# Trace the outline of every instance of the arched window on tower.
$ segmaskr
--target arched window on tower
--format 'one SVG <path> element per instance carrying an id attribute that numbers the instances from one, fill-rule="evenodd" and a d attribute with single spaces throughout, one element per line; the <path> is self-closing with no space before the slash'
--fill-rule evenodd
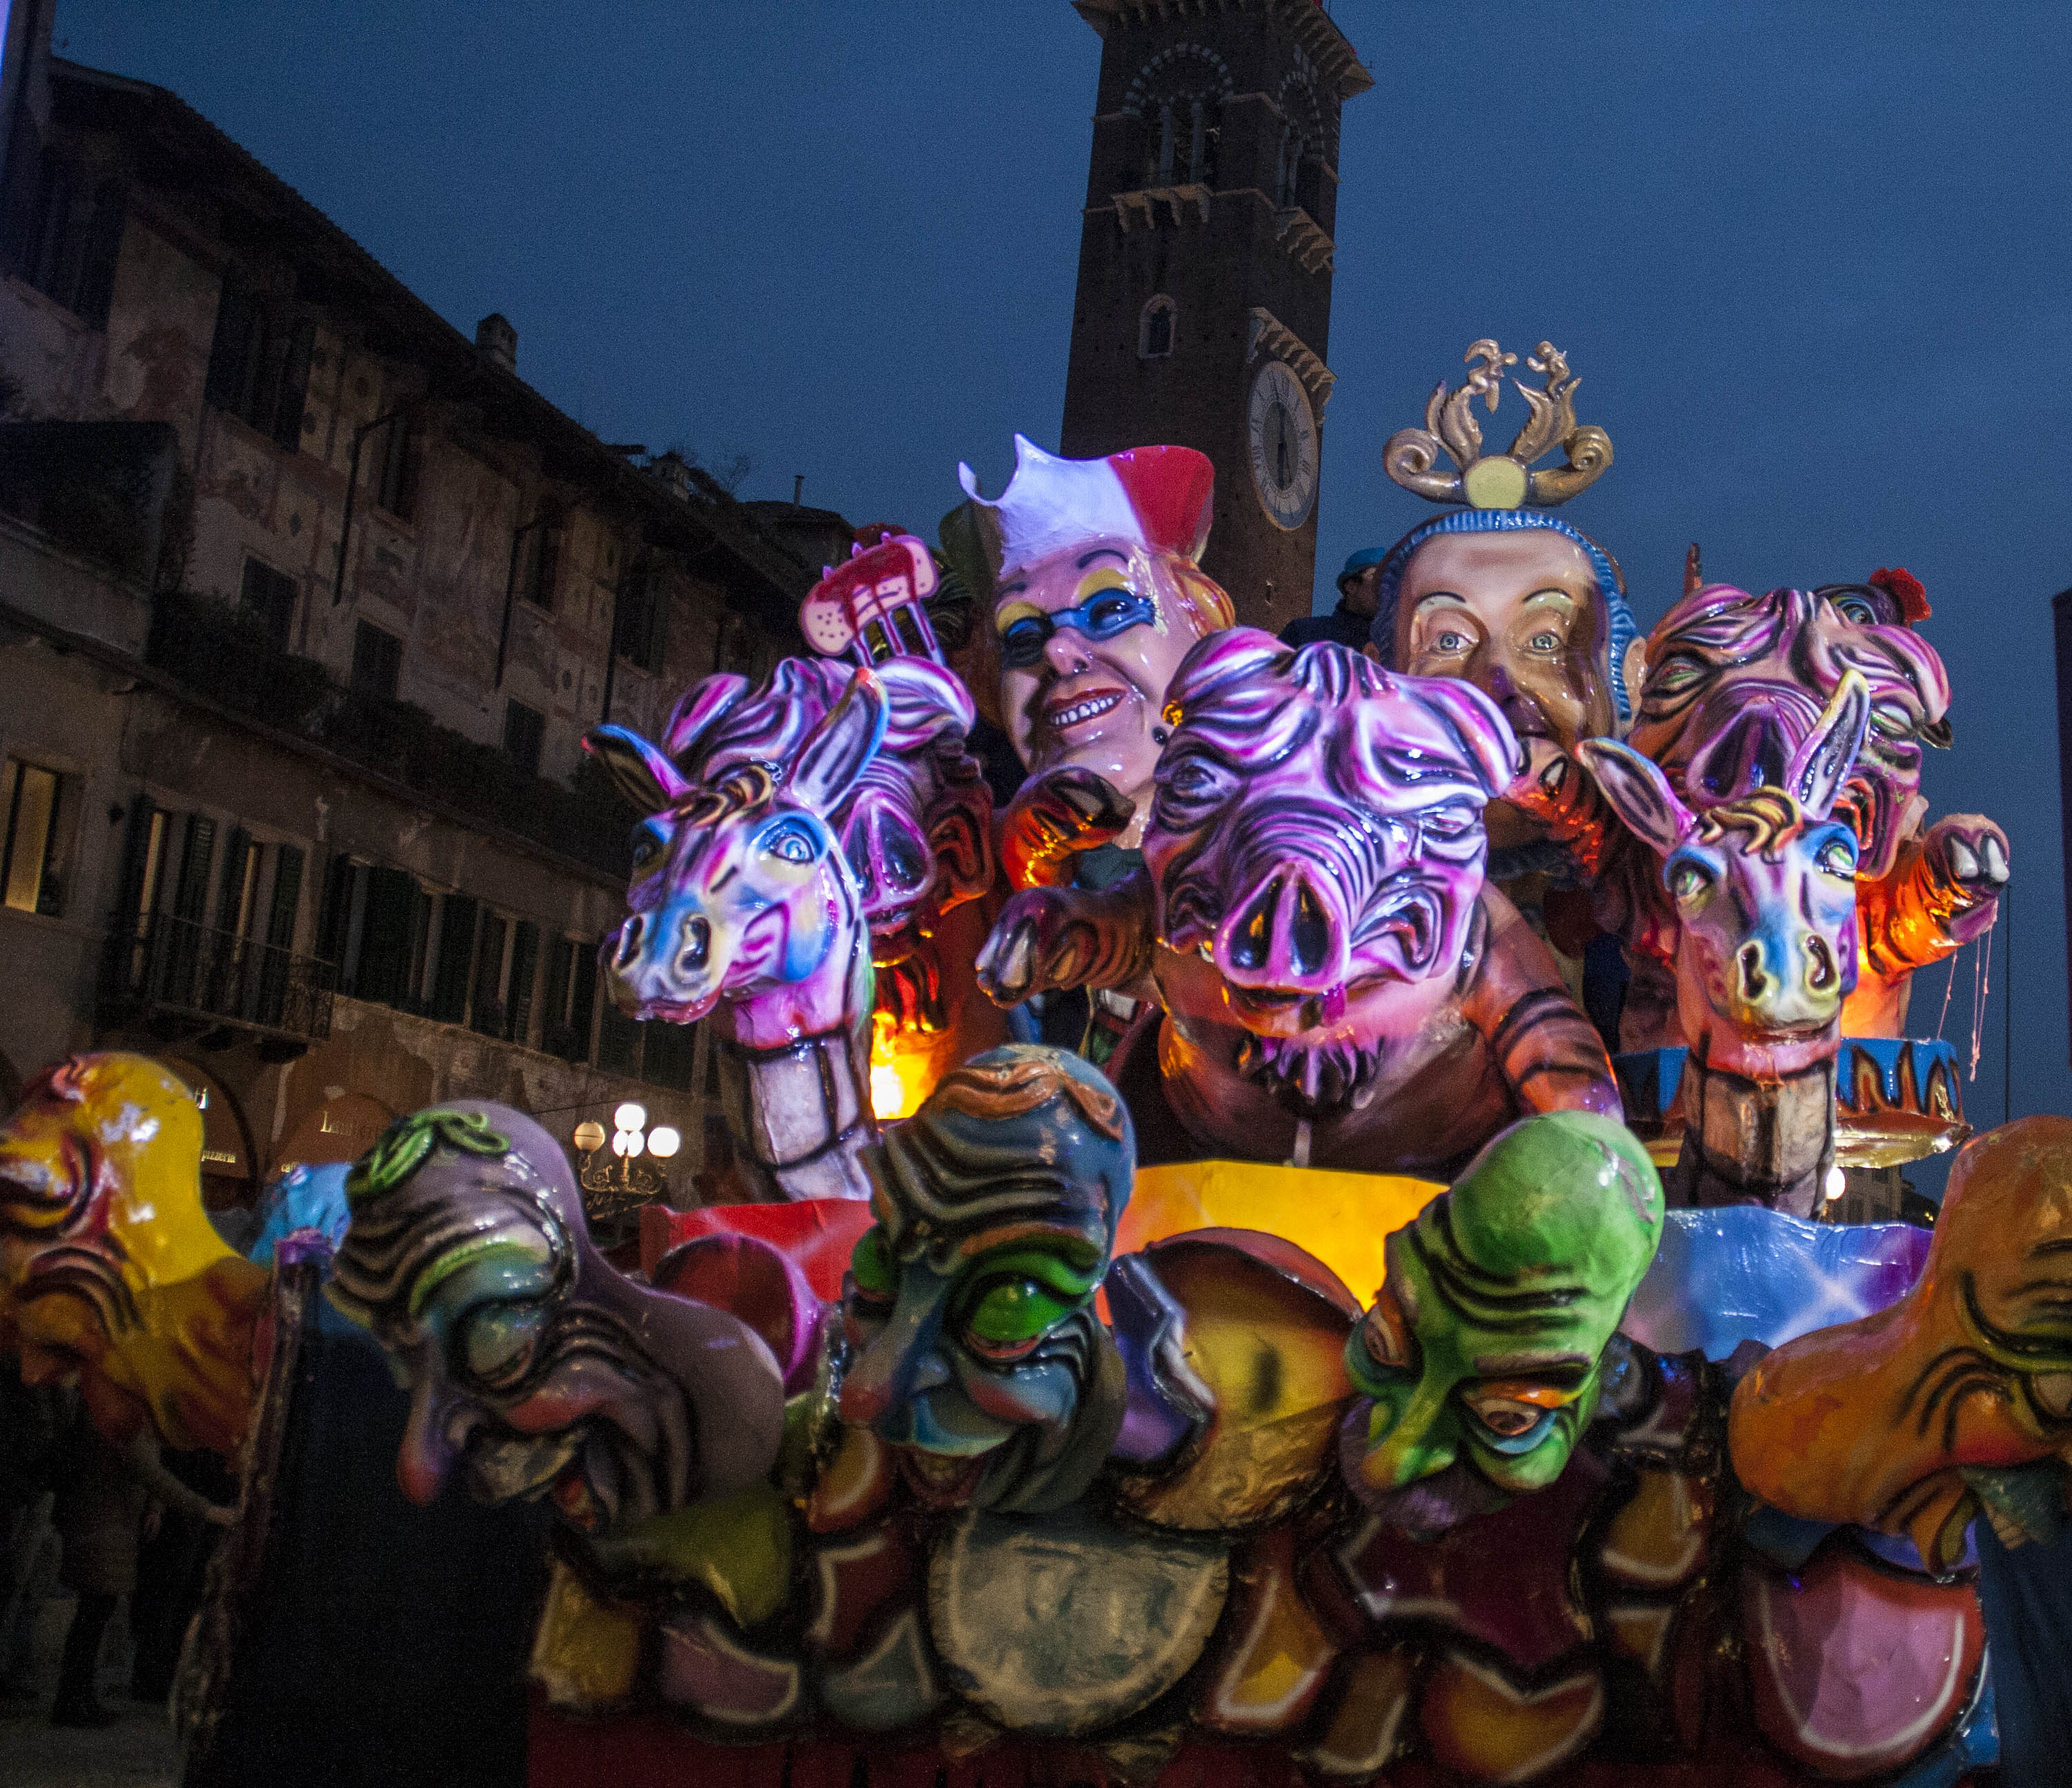
<path id="1" fill-rule="evenodd" d="M 1145 359 L 1168 356 L 1173 352 L 1176 339 L 1177 307 L 1172 298 L 1161 294 L 1149 298 L 1141 313 L 1138 349 L 1139 358 Z"/>
<path id="2" fill-rule="evenodd" d="M 1283 127 L 1276 171 L 1276 208 L 1285 210 L 1298 204 L 1297 190 L 1303 144 L 1301 133 L 1292 125 Z"/>
<path id="3" fill-rule="evenodd" d="M 1182 44 L 1155 59 L 1133 86 L 1128 109 L 1141 121 L 1142 185 L 1153 189 L 1192 185 L 1215 186 L 1220 103 L 1230 84 L 1220 60 L 1197 46 Z"/>

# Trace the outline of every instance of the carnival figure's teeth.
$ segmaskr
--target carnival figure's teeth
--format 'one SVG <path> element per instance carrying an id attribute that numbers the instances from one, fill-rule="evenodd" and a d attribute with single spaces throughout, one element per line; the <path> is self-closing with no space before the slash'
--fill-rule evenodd
<path id="1" fill-rule="evenodd" d="M 1124 698 L 1121 693 L 1115 692 L 1094 697 L 1063 708 L 1046 710 L 1046 721 L 1054 730 L 1062 731 L 1106 713 L 1119 705 Z"/>
<path id="2" fill-rule="evenodd" d="M 1359 1110 L 1371 1102 L 1382 1061 L 1382 1050 L 1335 1039 L 1322 1042 L 1248 1034 L 1239 1044 L 1235 1066 L 1241 1077 L 1270 1094 L 1284 1108 L 1310 1120 L 1348 1106 Z"/>

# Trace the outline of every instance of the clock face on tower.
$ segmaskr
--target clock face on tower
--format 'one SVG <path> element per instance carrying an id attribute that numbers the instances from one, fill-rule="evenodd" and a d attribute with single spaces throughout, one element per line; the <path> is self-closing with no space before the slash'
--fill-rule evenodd
<path id="1" fill-rule="evenodd" d="M 1306 389 L 1297 375 L 1283 362 L 1268 360 L 1260 367 L 1252 384 L 1248 404 L 1248 433 L 1251 463 L 1255 487 L 1267 515 L 1278 528 L 1290 531 L 1301 528 L 1311 513 L 1317 491 L 1319 459 L 1317 427 Z"/>

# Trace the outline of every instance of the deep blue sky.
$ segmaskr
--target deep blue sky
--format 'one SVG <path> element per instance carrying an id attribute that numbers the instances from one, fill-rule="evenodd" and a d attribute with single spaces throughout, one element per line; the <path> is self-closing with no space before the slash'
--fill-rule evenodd
<path id="1" fill-rule="evenodd" d="M 2011 832 L 2016 882 L 2014 1111 L 2072 1111 L 2048 597 L 2072 582 L 2072 241 L 2071 7 L 2049 3 L 1683 0 L 1550 7 L 1512 0 L 1338 0 L 1332 10 L 1377 80 L 1346 112 L 1322 506 L 1322 564 L 1397 534 L 1425 508 L 1384 479 L 1379 448 L 1482 334 L 1520 351 L 1549 336 L 1582 375 L 1579 414 L 1612 433 L 1616 467 L 1565 512 L 1620 558 L 1644 625 L 1675 594 L 1685 545 L 1701 540 L 1708 573 L 1754 587 L 1844 579 L 1903 562 L 1926 582 L 1955 686 L 1957 747 L 1930 766 L 1934 809 L 1988 811 Z M 522 374 L 606 438 L 751 456 L 744 495 L 788 497 L 800 472 L 808 501 L 926 528 L 954 500 L 960 456 L 997 483 L 1016 428 L 1054 445 L 1061 405 L 1099 40 L 1062 0 L 871 0 L 653 6 L 60 2 L 64 54 L 172 88 L 301 190 L 459 327 L 500 309 L 518 326 Z M 2003 927 L 1971 1116 L 1997 1122 L 2002 1095 Z M 1968 1039 L 1971 958 L 1965 953 L 1947 1031 Z M 1943 975 L 1924 976 L 1914 1028 L 1933 1030 Z"/>

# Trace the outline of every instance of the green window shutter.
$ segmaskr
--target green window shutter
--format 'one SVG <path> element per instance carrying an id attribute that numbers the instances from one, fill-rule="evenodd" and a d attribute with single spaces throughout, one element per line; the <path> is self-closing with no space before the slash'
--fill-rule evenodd
<path id="1" fill-rule="evenodd" d="M 140 914 L 146 910 L 148 895 L 156 892 L 146 887 L 147 872 L 152 868 L 150 847 L 156 806 L 149 796 L 140 793 L 131 799 L 127 813 L 123 861 L 117 913 L 117 925 L 125 931 L 137 924 Z"/>
<path id="2" fill-rule="evenodd" d="M 189 816 L 179 875 L 175 887 L 173 906 L 175 916 L 199 923 L 206 909 L 209 873 L 212 859 L 216 821 L 205 815 Z"/>
<path id="3" fill-rule="evenodd" d="M 327 864 L 318 924 L 316 952 L 319 959 L 342 970 L 349 930 L 356 866 L 348 856 L 340 853 L 331 855 Z"/>
<path id="4" fill-rule="evenodd" d="M 478 913 L 477 902 L 467 897 L 450 894 L 446 898 L 441 924 L 439 953 L 430 1016 L 441 1022 L 459 1024 L 465 1014 Z"/>
<path id="5" fill-rule="evenodd" d="M 505 1013 L 500 994 L 507 927 L 506 921 L 492 913 L 483 915 L 477 952 L 471 1020 L 471 1028 L 487 1036 L 504 1035 Z"/>
<path id="6" fill-rule="evenodd" d="M 600 1071 L 629 1077 L 636 1075 L 642 1026 L 623 1015 L 614 1004 L 607 1001 L 602 1009 L 599 1034 L 597 1064 Z"/>
<path id="7" fill-rule="evenodd" d="M 376 867 L 370 871 L 355 994 L 361 999 L 397 1007 L 405 1004 L 413 939 L 411 927 L 417 887 L 415 878 L 406 870 Z"/>
<path id="8" fill-rule="evenodd" d="M 251 842 L 249 833 L 240 826 L 233 826 L 228 835 L 220 870 L 216 913 L 216 929 L 227 931 L 236 931 L 242 894 L 247 855 Z"/>
<path id="9" fill-rule="evenodd" d="M 696 1026 L 653 1021 L 641 1026 L 643 1034 L 642 1079 L 649 1085 L 689 1092 L 693 1083 Z"/>
<path id="10" fill-rule="evenodd" d="M 568 1060 L 580 1063 L 590 1060 L 591 1031 L 598 972 L 594 945 L 579 942 L 574 945 L 572 976 L 574 984 L 570 1022 L 572 1041 Z"/>
<path id="11" fill-rule="evenodd" d="M 269 947 L 292 950 L 305 853 L 298 847 L 285 845 L 278 846 L 265 938 Z"/>
<path id="12" fill-rule="evenodd" d="M 523 1045 L 527 1042 L 529 1029 L 532 994 L 539 944 L 539 927 L 532 921 L 520 921 L 513 939 L 508 1004 L 507 1038 Z"/>

